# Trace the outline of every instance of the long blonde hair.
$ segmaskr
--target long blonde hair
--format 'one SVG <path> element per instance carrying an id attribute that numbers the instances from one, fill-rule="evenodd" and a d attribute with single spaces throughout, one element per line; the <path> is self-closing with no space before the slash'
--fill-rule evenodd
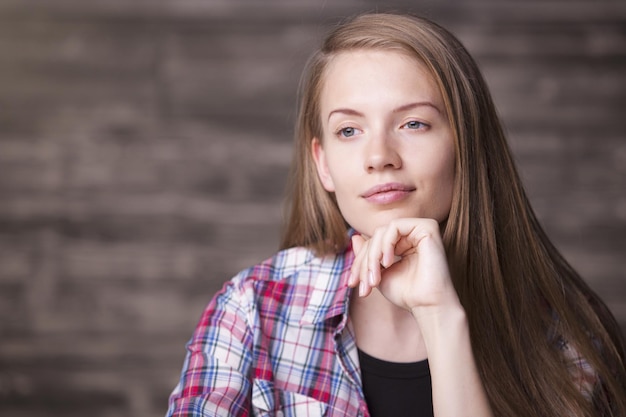
<path id="1" fill-rule="evenodd" d="M 457 39 L 445 29 L 426 19 L 404 15 L 386 14 L 365 14 L 350 20 L 332 31 L 307 65 L 300 87 L 300 104 L 295 135 L 295 150 L 290 194 L 290 209 L 283 233 L 282 247 L 309 246 L 319 254 L 342 252 L 347 246 L 347 226 L 332 194 L 325 191 L 318 178 L 311 153 L 311 139 L 322 136 L 319 103 L 326 65 L 340 52 L 357 49 L 397 50 L 411 55 L 426 65 L 441 91 L 455 139 L 456 173 L 452 206 L 443 234 L 454 283 L 469 320 L 474 354 L 495 416 L 557 416 L 626 415 L 626 372 L 624 368 L 624 348 L 620 329 L 606 307 L 552 245 L 539 224 L 525 194 L 487 87 L 475 62 Z M 593 366 L 600 382 L 589 400 L 573 382 L 563 350 L 564 339 Z"/>

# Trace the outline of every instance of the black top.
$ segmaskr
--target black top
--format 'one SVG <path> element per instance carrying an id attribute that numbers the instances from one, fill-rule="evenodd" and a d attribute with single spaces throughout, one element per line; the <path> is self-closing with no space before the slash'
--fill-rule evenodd
<path id="1" fill-rule="evenodd" d="M 427 359 L 419 362 L 405 363 L 388 362 L 368 355 L 359 349 L 358 351 L 361 369 L 363 389 L 368 408 L 372 417 L 389 416 L 433 417 L 432 400 L 432 392 L 429 368 Z"/>

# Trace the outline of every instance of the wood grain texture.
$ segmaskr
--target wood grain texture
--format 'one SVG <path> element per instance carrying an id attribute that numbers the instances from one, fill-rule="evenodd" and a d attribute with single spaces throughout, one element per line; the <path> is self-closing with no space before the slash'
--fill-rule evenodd
<path id="1" fill-rule="evenodd" d="M 370 10 L 406 10 L 432 17 L 457 34 L 480 63 L 508 131 L 511 145 L 537 214 L 558 247 L 606 301 L 626 329 L 626 191 L 626 6 L 618 1 L 392 1 L 229 1 L 165 0 L 146 1 L 4 0 L 0 7 L 0 317 L 0 414 L 15 416 L 162 416 L 169 393 L 178 379 L 186 342 L 203 308 L 222 283 L 238 271 L 269 256 L 276 250 L 282 213 L 282 197 L 289 166 L 297 84 L 304 62 L 327 28 L 347 15 Z"/>

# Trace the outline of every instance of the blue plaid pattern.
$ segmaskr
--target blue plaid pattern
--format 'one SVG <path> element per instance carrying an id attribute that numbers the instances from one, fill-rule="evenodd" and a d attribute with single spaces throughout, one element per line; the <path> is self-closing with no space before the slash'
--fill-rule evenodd
<path id="1" fill-rule="evenodd" d="M 168 416 L 336 416 L 369 416 L 362 392 L 357 351 L 353 332 L 347 324 L 349 293 L 347 282 L 354 253 L 350 249 L 342 254 L 319 258 L 306 248 L 292 248 L 280 252 L 265 262 L 243 271 L 226 283 L 205 310 L 189 343 L 180 381 L 170 397 Z"/>
<path id="2" fill-rule="evenodd" d="M 348 305 L 350 293 L 347 282 L 354 255 L 350 247 L 345 253 L 318 258 L 307 248 L 292 248 L 280 252 L 265 262 L 243 271 L 226 283 L 205 309 L 189 343 L 180 381 L 170 396 L 168 417 L 195 416 L 309 416 L 369 416 L 362 390 L 355 336 L 348 322 Z M 576 349 L 561 338 L 557 338 L 556 348 L 560 349 L 574 382 L 585 396 L 590 399 L 599 382 L 595 371 Z"/>

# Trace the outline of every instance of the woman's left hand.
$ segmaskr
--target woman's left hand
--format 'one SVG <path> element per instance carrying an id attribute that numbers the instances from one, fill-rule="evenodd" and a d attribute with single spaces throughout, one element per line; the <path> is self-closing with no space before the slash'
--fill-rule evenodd
<path id="1" fill-rule="evenodd" d="M 359 287 L 359 296 L 364 297 L 370 294 L 372 288 L 377 288 L 390 302 L 415 314 L 417 310 L 421 310 L 448 305 L 460 306 L 450 275 L 447 260 L 438 222 L 432 219 L 406 218 L 394 220 L 385 226 L 377 228 L 369 240 L 357 234 L 352 239 L 355 256 L 349 282 L 350 287 Z"/>

